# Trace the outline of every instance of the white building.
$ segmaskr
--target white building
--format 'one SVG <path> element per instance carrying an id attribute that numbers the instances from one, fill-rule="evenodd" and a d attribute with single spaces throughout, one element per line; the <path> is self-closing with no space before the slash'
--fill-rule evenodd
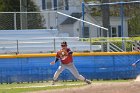
<path id="1" fill-rule="evenodd" d="M 57 11 L 70 15 L 74 17 L 81 18 L 82 20 L 82 8 L 81 6 L 82 0 L 33 0 L 36 4 L 39 7 L 40 11 L 44 12 L 44 17 L 46 21 L 46 25 L 45 25 L 48 29 L 52 28 L 56 29 L 57 28 L 60 34 L 62 34 L 61 33 L 71 37 L 75 36 L 76 37 L 98 37 L 103 36 L 102 31 L 101 29 L 91 25 L 85 23 L 84 26 L 85 24 L 84 33 L 82 30 L 82 22 L 70 18 L 56 13 L 56 11 Z M 110 17 L 110 22 L 111 30 L 109 36 L 112 37 L 121 37 L 121 18 L 119 17 Z M 84 18 L 85 18 L 86 21 L 102 26 L 102 18 L 100 17 L 92 17 L 88 14 L 86 13 Z M 124 18 L 123 24 L 124 23 L 123 27 L 124 33 L 123 31 L 124 37 L 127 37 L 128 35 L 128 27 L 127 18 Z M 49 13 L 45 13 L 46 11 L 50 11 Z M 84 34 L 84 36 L 81 35 Z"/>

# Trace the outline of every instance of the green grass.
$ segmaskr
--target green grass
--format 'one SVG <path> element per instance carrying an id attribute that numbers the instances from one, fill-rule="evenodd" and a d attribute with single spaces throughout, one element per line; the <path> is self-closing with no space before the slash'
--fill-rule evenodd
<path id="1" fill-rule="evenodd" d="M 50 82 L 38 83 L 27 83 L 15 84 L 17 83 L 9 84 L 1 84 L 0 87 L 0 93 L 20 93 L 34 91 L 48 90 L 61 89 L 68 88 L 72 87 L 70 88 L 79 87 L 86 86 L 85 82 L 80 81 L 76 81 L 74 82 L 70 81 L 64 82 L 60 81 L 55 84 L 57 85 L 52 86 Z M 99 83 L 114 82 L 128 82 L 132 80 L 100 80 L 98 81 L 96 80 L 91 81 L 94 83 Z"/>
<path id="2" fill-rule="evenodd" d="M 77 83 L 75 82 L 76 83 L 70 82 L 58 82 L 56 85 L 52 86 L 50 82 L 45 82 L 47 83 L 29 83 L 15 84 L 17 83 L 9 84 L 1 84 L 0 87 L 0 93 L 19 93 L 33 91 L 46 90 L 50 90 L 54 89 L 52 90 L 57 89 L 67 88 L 74 87 L 79 87 L 84 86 L 84 83 L 78 82 Z M 69 85 L 71 84 L 79 84 L 77 85 Z"/>
<path id="3" fill-rule="evenodd" d="M 4 89 L 0 89 L 0 93 L 19 93 L 26 92 L 35 91 L 48 90 L 60 89 L 65 88 L 75 87 L 79 87 L 83 85 L 77 85 L 75 86 L 55 86 L 41 87 L 27 88 L 16 88 Z"/>

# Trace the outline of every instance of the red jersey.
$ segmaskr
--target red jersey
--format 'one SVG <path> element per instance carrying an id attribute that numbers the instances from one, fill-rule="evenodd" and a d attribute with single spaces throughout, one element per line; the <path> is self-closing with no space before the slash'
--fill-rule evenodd
<path id="1" fill-rule="evenodd" d="M 56 57 L 60 59 L 62 64 L 68 64 L 74 61 L 73 60 L 72 54 L 62 54 L 64 53 L 60 51 L 62 51 L 62 49 L 58 51 Z M 71 51 L 68 47 L 66 51 L 68 53 Z"/>

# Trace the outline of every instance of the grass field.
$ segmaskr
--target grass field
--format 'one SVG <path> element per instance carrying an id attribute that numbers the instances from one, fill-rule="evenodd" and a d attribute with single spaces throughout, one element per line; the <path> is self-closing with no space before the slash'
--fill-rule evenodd
<path id="1" fill-rule="evenodd" d="M 40 91 L 45 90 L 43 91 L 47 90 L 45 91 L 50 90 L 61 89 L 70 88 L 74 88 L 79 87 L 77 88 L 88 85 L 84 83 L 86 82 L 76 81 L 74 82 L 70 81 L 64 82 L 60 81 L 56 83 L 57 84 L 52 86 L 50 80 L 49 82 L 37 83 L 23 83 L 19 84 L 15 83 L 11 84 L 1 84 L 0 87 L 0 93 L 23 93 L 27 92 Z M 102 80 L 98 81 L 94 80 L 96 81 L 91 81 L 95 84 L 101 83 L 114 82 L 129 82 L 132 80 L 112 80 L 104 81 Z"/>

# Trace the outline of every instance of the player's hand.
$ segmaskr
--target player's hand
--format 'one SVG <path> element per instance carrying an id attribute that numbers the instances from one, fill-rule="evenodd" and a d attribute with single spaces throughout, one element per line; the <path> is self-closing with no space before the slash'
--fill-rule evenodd
<path id="1" fill-rule="evenodd" d="M 51 62 L 50 65 L 54 65 L 55 63 L 56 62 Z"/>
<path id="2" fill-rule="evenodd" d="M 134 63 L 131 65 L 134 67 L 136 67 L 136 64 Z"/>

